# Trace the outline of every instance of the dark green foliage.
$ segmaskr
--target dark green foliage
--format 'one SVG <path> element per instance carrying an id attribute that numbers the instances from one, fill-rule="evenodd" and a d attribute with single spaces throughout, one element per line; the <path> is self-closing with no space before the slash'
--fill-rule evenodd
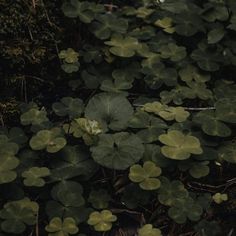
<path id="1" fill-rule="evenodd" d="M 236 139 L 235 135 L 236 115 L 236 86 L 235 82 L 236 48 L 236 4 L 234 0 L 152 0 L 106 1 L 62 0 L 42 1 L 0 0 L 1 15 L 0 20 L 0 51 L 1 55 L 0 82 L 0 193 L 0 235 L 40 235 L 57 236 L 122 235 L 130 231 L 132 236 L 185 235 L 196 233 L 203 236 L 226 235 L 236 230 L 235 224 L 235 189 Z"/>

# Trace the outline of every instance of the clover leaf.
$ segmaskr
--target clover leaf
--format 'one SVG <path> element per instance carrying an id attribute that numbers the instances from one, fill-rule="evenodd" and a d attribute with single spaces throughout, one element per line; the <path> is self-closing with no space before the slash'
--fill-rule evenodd
<path id="1" fill-rule="evenodd" d="M 199 71 L 196 67 L 192 65 L 188 65 L 188 66 L 180 70 L 179 73 L 181 80 L 185 82 L 189 82 L 194 81 L 200 83 L 204 83 L 210 80 L 210 76 L 208 74 L 204 74 Z"/>
<path id="2" fill-rule="evenodd" d="M 69 207 L 69 206 L 74 207 L 79 207 L 83 205 L 85 201 L 82 195 L 83 194 L 83 190 L 82 186 L 78 183 L 73 181 L 65 181 L 55 185 L 52 189 L 51 194 L 54 199 L 62 203 L 64 206 Z"/>
<path id="3" fill-rule="evenodd" d="M 190 175 L 193 177 L 198 179 L 199 178 L 204 177 L 208 175 L 210 170 L 208 166 L 209 162 L 210 161 L 194 162 L 190 161 L 186 161 L 184 162 L 180 162 L 178 166 L 181 171 L 185 171 L 188 170 Z"/>
<path id="4" fill-rule="evenodd" d="M 144 73 L 146 74 L 145 81 L 148 85 L 150 88 L 155 89 L 159 88 L 163 83 L 167 85 L 168 86 L 173 86 L 177 85 L 177 72 L 175 68 L 166 66 L 162 63 L 157 63 L 154 68 L 148 68 L 144 67 L 143 72 Z"/>
<path id="5" fill-rule="evenodd" d="M 186 51 L 185 47 L 180 47 L 173 43 L 169 43 L 168 45 L 160 47 L 160 49 L 161 57 L 165 59 L 169 59 L 174 62 L 177 62 L 185 58 L 187 54 Z"/>
<path id="6" fill-rule="evenodd" d="M 138 73 L 134 70 L 138 68 L 132 68 L 131 66 L 131 68 L 120 70 L 114 70 L 112 74 L 113 80 L 109 79 L 104 80 L 101 84 L 101 90 L 109 92 L 117 93 L 121 93 L 125 95 L 128 93 L 123 90 L 127 90 L 131 88 L 132 86 L 133 80 L 134 82 L 135 72 L 136 74 Z M 129 74 L 132 73 L 132 76 Z"/>
<path id="7" fill-rule="evenodd" d="M 1 227 L 4 232 L 15 234 L 19 234 L 23 233 L 26 229 L 26 225 L 34 225 L 36 222 L 36 217 L 38 213 L 39 207 L 37 203 L 29 200 L 28 198 L 24 198 L 24 199 L 9 202 L 4 205 L 2 210 L 0 212 L 0 217 L 4 220 L 1 224 Z"/>
<path id="8" fill-rule="evenodd" d="M 207 87 L 205 83 L 202 83 L 190 81 L 188 82 L 187 83 L 188 87 L 184 86 L 182 88 L 184 94 L 185 92 L 185 97 L 191 99 L 197 98 L 197 97 L 203 100 L 211 99 L 212 98 L 212 94 L 211 90 L 207 89 Z"/>
<path id="9" fill-rule="evenodd" d="M 12 155 L 14 156 L 19 150 L 19 145 L 13 142 L 5 135 L 0 135 L 0 155 L 1 153 L 0 157 L 3 154 L 7 154 Z"/>
<path id="10" fill-rule="evenodd" d="M 219 63 L 220 59 L 218 55 L 216 53 L 216 55 L 212 53 L 208 52 L 205 51 L 200 49 L 197 49 L 193 51 L 191 55 L 192 59 L 197 62 L 198 66 L 203 70 L 207 71 L 212 72 L 219 70 Z"/>
<path id="11" fill-rule="evenodd" d="M 231 130 L 227 125 L 222 122 L 221 123 L 220 117 L 222 117 L 222 115 L 219 115 L 219 111 L 217 114 L 215 111 L 209 110 L 205 110 L 207 111 L 202 111 L 198 112 L 194 118 L 194 121 L 198 124 L 200 124 L 203 131 L 207 134 L 213 136 L 227 137 L 231 135 Z"/>
<path id="12" fill-rule="evenodd" d="M 128 27 L 128 21 L 123 18 L 119 18 L 115 16 L 112 14 L 107 14 L 105 15 L 99 15 L 96 17 L 96 21 L 91 25 L 91 29 L 97 38 L 102 39 L 106 39 L 110 37 L 112 32 L 119 33 L 125 33 Z"/>
<path id="13" fill-rule="evenodd" d="M 67 48 L 69 49 L 60 51 L 59 56 L 59 58 L 64 60 L 65 62 L 69 64 L 78 62 L 79 53 L 75 52 L 72 48 Z"/>
<path id="14" fill-rule="evenodd" d="M 7 136 L 8 137 L 8 141 L 11 142 L 15 143 L 19 145 L 24 144 L 27 142 L 28 138 L 25 133 L 24 130 L 18 127 L 14 127 L 8 130 L 7 128 L 3 130 L 3 132 L 0 131 L 0 135 L 2 132 L 2 134 Z"/>
<path id="15" fill-rule="evenodd" d="M 82 22 L 86 23 L 90 23 L 94 18 L 96 14 L 96 12 L 103 12 L 104 8 L 102 5 L 92 4 L 86 1 L 80 2 L 82 1 L 76 0 L 70 0 L 69 2 L 65 2 L 62 6 L 62 10 L 64 14 L 68 17 L 73 18 L 79 17 Z"/>
<path id="16" fill-rule="evenodd" d="M 51 220 L 47 226 L 45 228 L 46 231 L 49 232 L 48 236 L 67 236 L 77 234 L 79 230 L 74 219 L 70 217 L 64 218 L 62 222 L 62 219 L 58 217 L 56 217 L 52 219 Z"/>
<path id="17" fill-rule="evenodd" d="M 168 158 L 165 157 L 161 152 L 161 147 L 159 145 L 153 144 L 145 144 L 145 150 L 144 154 L 142 158 L 143 161 L 151 161 L 155 163 L 160 167 L 163 168 L 167 167 L 172 166 L 173 162 Z"/>
<path id="18" fill-rule="evenodd" d="M 0 163 L 1 161 L 0 170 L 0 184 L 8 183 L 13 181 L 16 179 L 17 175 L 15 171 L 14 170 L 19 164 L 20 163 L 18 159 L 15 157 L 8 154 L 0 154 Z"/>
<path id="19" fill-rule="evenodd" d="M 233 142 L 226 142 L 222 143 L 222 144 L 219 149 L 219 158 L 227 161 L 227 162 L 236 164 L 236 146 L 235 142 L 231 141 Z"/>
<path id="20" fill-rule="evenodd" d="M 143 165 L 143 168 L 142 166 L 137 164 L 132 166 L 131 167 L 129 173 L 129 178 L 132 182 L 139 183 L 140 188 L 141 188 L 145 190 L 154 190 L 159 188 L 161 184 L 160 180 L 156 178 L 156 177 L 160 176 L 161 172 L 162 172 L 160 167 L 156 166 L 156 164 L 150 161 L 146 161 Z"/>
<path id="21" fill-rule="evenodd" d="M 81 114 L 83 111 L 84 107 L 83 102 L 81 99 L 69 97 L 63 97 L 60 102 L 53 103 L 52 108 L 55 113 L 59 116 L 68 116 L 71 118 L 78 118 Z"/>
<path id="22" fill-rule="evenodd" d="M 109 202 L 111 199 L 111 197 L 106 190 L 102 189 L 98 189 L 100 190 L 95 191 L 97 190 L 92 190 L 90 193 L 88 201 L 91 203 L 94 208 L 99 209 L 104 209 L 108 207 L 109 203 Z"/>
<path id="23" fill-rule="evenodd" d="M 216 236 L 220 234 L 221 233 L 221 229 L 218 222 L 216 221 L 208 221 L 204 219 L 199 222 L 198 223 L 198 224 L 194 226 L 194 229 L 198 232 L 200 236 Z"/>
<path id="24" fill-rule="evenodd" d="M 138 229 L 138 236 L 162 236 L 161 231 L 159 229 L 155 228 L 154 228 L 152 224 L 144 224 L 146 225 L 142 226 L 142 228 Z"/>
<path id="25" fill-rule="evenodd" d="M 144 143 L 150 143 L 158 140 L 159 135 L 163 133 L 164 133 L 164 129 L 168 127 L 167 126 L 165 123 L 165 122 L 160 119 L 150 115 L 144 112 L 140 111 L 137 111 L 130 120 L 129 123 L 129 127 L 136 129 L 142 129 L 136 133 Z"/>
<path id="26" fill-rule="evenodd" d="M 154 21 L 154 25 L 159 27 L 163 29 L 164 32 L 169 33 L 171 34 L 175 32 L 175 28 L 173 26 L 173 22 L 172 18 L 168 17 L 163 17 L 165 18 L 160 19 L 155 22 Z"/>
<path id="27" fill-rule="evenodd" d="M 216 115 L 218 119 L 224 122 L 231 123 L 235 124 L 236 122 L 236 99 L 233 99 L 225 98 L 223 99 L 219 99 L 216 103 L 215 105 L 216 109 Z"/>
<path id="28" fill-rule="evenodd" d="M 157 115 L 159 114 L 159 113 L 163 108 L 163 104 L 162 104 L 159 102 L 155 101 L 151 103 L 147 103 L 143 105 L 142 110 L 146 111 L 147 112 L 153 113 Z"/>
<path id="29" fill-rule="evenodd" d="M 207 36 L 208 38 L 208 42 L 209 44 L 213 44 L 217 43 L 221 40 L 222 40 L 225 35 L 225 31 L 223 27 L 224 26 L 220 26 L 218 27 L 213 29 L 209 31 Z"/>
<path id="30" fill-rule="evenodd" d="M 54 128 L 50 130 L 41 130 L 35 135 L 31 138 L 30 143 L 30 147 L 34 150 L 41 150 L 46 149 L 48 153 L 53 153 L 57 152 L 63 148 L 66 144 L 66 139 L 62 137 L 61 132 L 62 131 L 58 128 Z"/>
<path id="31" fill-rule="evenodd" d="M 144 152 L 144 148 L 142 143 L 140 139 L 136 135 L 125 132 L 119 132 L 121 133 L 109 134 L 102 134 L 99 136 L 99 140 L 97 145 L 90 148 L 92 152 L 92 156 L 95 161 L 101 165 L 110 168 L 118 170 L 123 170 L 129 167 L 141 159 Z"/>
<path id="32" fill-rule="evenodd" d="M 141 109 L 147 112 L 151 112 L 155 114 L 168 121 L 176 120 L 178 122 L 184 122 L 190 115 L 191 114 L 182 107 L 173 107 L 161 104 L 162 103 L 156 102 L 152 102 L 154 103 L 148 103 L 144 104 L 143 108 Z"/>
<path id="33" fill-rule="evenodd" d="M 100 231 L 102 232 L 109 231 L 112 227 L 112 223 L 116 221 L 117 219 L 118 218 L 114 215 L 113 215 L 111 211 L 107 210 L 104 210 L 100 212 L 97 211 L 93 212 L 89 215 L 89 218 L 87 222 L 89 225 L 93 226 L 96 231 Z"/>
<path id="34" fill-rule="evenodd" d="M 203 212 L 203 210 L 201 206 L 195 201 L 190 197 L 185 198 L 179 199 L 175 201 L 173 206 L 168 210 L 168 214 L 170 218 L 174 220 L 176 223 L 181 224 L 185 223 L 187 219 L 188 219 L 192 221 L 198 221 Z"/>
<path id="35" fill-rule="evenodd" d="M 21 124 L 24 125 L 39 125 L 43 123 L 48 121 L 47 115 L 46 111 L 42 109 L 40 110 L 36 108 L 31 108 L 31 109 L 21 115 L 20 120 L 21 118 Z"/>
<path id="36" fill-rule="evenodd" d="M 46 207 L 46 211 L 48 215 L 50 218 L 57 217 L 65 218 L 66 217 L 73 217 L 77 224 L 78 223 L 85 221 L 91 211 L 91 209 L 87 208 L 85 208 L 84 203 L 85 205 L 85 201 L 83 197 L 83 189 L 81 185 L 77 182 L 73 181 L 66 181 L 64 180 L 52 187 L 51 195 L 54 200 L 48 201 Z"/>
<path id="37" fill-rule="evenodd" d="M 44 167 L 33 167 L 28 170 L 23 172 L 22 175 L 22 177 L 26 178 L 24 180 L 24 185 L 27 186 L 32 186 L 41 187 L 45 185 L 45 182 L 43 178 L 41 177 L 46 177 L 50 175 L 50 170 L 48 168 Z"/>
<path id="38" fill-rule="evenodd" d="M 126 57 L 128 58 L 134 56 L 136 52 L 140 47 L 140 45 L 137 39 L 129 36 L 125 37 L 121 36 L 123 35 L 117 34 L 119 35 L 113 35 L 110 41 L 106 41 L 105 44 L 111 46 L 111 47 L 109 50 L 111 53 L 117 56 L 122 57 Z"/>
<path id="39" fill-rule="evenodd" d="M 177 130 L 169 130 L 167 134 L 163 134 L 159 136 L 159 139 L 161 143 L 166 144 L 161 149 L 162 154 L 167 157 L 171 159 L 179 160 L 183 160 L 188 159 L 191 155 L 192 154 L 201 154 L 203 151 L 201 147 L 201 145 L 198 139 L 198 138 L 195 137 L 188 134 L 186 135 L 181 132 Z"/>
<path id="40" fill-rule="evenodd" d="M 15 153 L 16 155 L 20 147 L 15 143 L 10 141 L 10 139 L 5 135 L 0 135 L 0 163 L 1 161 L 0 170 L 0 184 L 8 183 L 14 181 L 17 176 L 16 172 L 14 170 L 19 164 L 20 163 L 18 159 L 15 157 Z"/>
<path id="41" fill-rule="evenodd" d="M 61 67 L 65 72 L 70 74 L 71 73 L 76 72 L 78 71 L 80 67 L 80 63 L 79 62 L 73 63 L 68 63 L 64 62 L 61 66 Z"/>
<path id="42" fill-rule="evenodd" d="M 86 106 L 85 113 L 85 117 L 91 120 L 95 120 L 99 122 L 102 126 L 103 130 L 107 132 L 108 128 L 114 130 L 120 130 L 126 128 L 128 124 L 128 121 L 131 117 L 133 113 L 133 109 L 131 105 L 127 99 L 121 95 L 109 94 L 105 93 L 101 93 L 101 94 L 96 95 L 92 98 L 89 101 L 88 105 Z"/>
<path id="43" fill-rule="evenodd" d="M 199 10 L 194 9 L 194 11 L 190 11 L 188 8 L 188 10 L 183 13 L 185 14 L 179 14 L 174 16 L 173 19 L 175 26 L 174 28 L 176 33 L 182 36 L 184 36 L 189 37 L 194 35 L 198 32 L 204 32 L 205 30 L 205 26 L 200 17 L 199 14 L 195 14 L 197 13 L 195 12 Z"/>
<path id="44" fill-rule="evenodd" d="M 158 200 L 159 200 L 161 204 L 168 206 L 172 206 L 177 199 L 180 199 L 188 197 L 188 192 L 184 186 L 181 181 L 175 180 L 171 182 L 166 178 L 165 177 L 161 177 L 161 186 L 159 190 L 158 191 Z"/>
<path id="45" fill-rule="evenodd" d="M 183 122 L 187 120 L 187 119 L 190 115 L 191 114 L 182 107 L 163 107 L 163 111 L 162 109 L 159 113 L 159 116 L 168 121 L 174 120 L 174 119 L 178 122 Z"/>
<path id="46" fill-rule="evenodd" d="M 215 203 L 220 204 L 223 202 L 228 200 L 228 195 L 226 194 L 217 193 L 213 195 L 212 198 Z"/>

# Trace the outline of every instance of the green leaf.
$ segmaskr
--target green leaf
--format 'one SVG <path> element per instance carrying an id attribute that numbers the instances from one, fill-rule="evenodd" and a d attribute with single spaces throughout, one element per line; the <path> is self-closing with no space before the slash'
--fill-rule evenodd
<path id="1" fill-rule="evenodd" d="M 210 170 L 208 166 L 209 162 L 210 161 L 195 162 L 191 161 L 187 161 L 185 162 L 180 162 L 178 166 L 181 171 L 185 171 L 188 170 L 190 175 L 194 178 L 198 179 L 204 177 L 208 175 Z"/>
<path id="2" fill-rule="evenodd" d="M 107 210 L 104 210 L 100 212 L 96 211 L 91 213 L 87 222 L 90 225 L 94 227 L 95 231 L 99 231 L 103 232 L 108 231 L 112 228 L 112 223 L 116 221 L 117 219 L 118 218 L 114 215 L 113 215 L 111 211 Z"/>
<path id="3" fill-rule="evenodd" d="M 215 203 L 220 204 L 223 202 L 228 200 L 228 195 L 226 194 L 217 193 L 213 195 L 212 198 L 213 199 Z"/>
<path id="4" fill-rule="evenodd" d="M 191 198 L 189 197 L 181 199 L 180 199 L 176 201 L 172 207 L 168 210 L 168 214 L 176 223 L 180 224 L 184 224 L 186 221 L 188 219 L 192 221 L 197 221 L 199 220 L 201 215 L 203 212 L 203 210 L 201 206 Z"/>
<path id="5" fill-rule="evenodd" d="M 54 199 L 59 202 L 63 204 L 63 206 L 68 207 L 73 207 L 77 208 L 83 206 L 85 202 L 85 201 L 82 194 L 83 194 L 83 190 L 82 186 L 78 183 L 73 181 L 64 181 L 59 183 L 52 188 L 51 194 L 53 198 Z"/>
<path id="6" fill-rule="evenodd" d="M 138 236 L 162 236 L 161 231 L 158 229 L 153 227 L 153 225 L 149 224 L 145 224 L 142 228 L 138 229 Z"/>
<path id="7" fill-rule="evenodd" d="M 225 98 L 217 101 L 215 105 L 216 109 L 216 115 L 218 119 L 224 122 L 231 123 L 235 124 L 236 122 L 236 99 L 230 99 Z"/>
<path id="8" fill-rule="evenodd" d="M 89 119 L 98 121 L 102 126 L 103 130 L 107 132 L 108 128 L 114 130 L 120 130 L 126 128 L 128 124 L 128 121 L 131 117 L 133 113 L 133 109 L 131 105 L 128 100 L 124 97 L 120 95 L 101 93 L 102 94 L 98 94 L 89 100 L 89 102 L 85 110 L 85 117 Z"/>
<path id="9" fill-rule="evenodd" d="M 226 125 L 222 122 L 220 120 L 216 115 L 216 112 L 211 110 L 206 110 L 208 111 L 203 111 L 196 113 L 198 114 L 194 117 L 194 121 L 199 124 L 201 124 L 201 127 L 204 132 L 209 135 L 214 136 L 227 137 L 231 135 L 231 129 Z M 220 116 L 222 116 L 221 114 Z"/>
<path id="10" fill-rule="evenodd" d="M 44 167 L 33 167 L 28 170 L 23 172 L 22 175 L 23 178 L 25 178 L 24 183 L 25 186 L 32 186 L 41 187 L 45 185 L 45 182 L 43 178 L 41 177 L 46 177 L 50 175 L 50 170 L 48 168 Z"/>
<path id="11" fill-rule="evenodd" d="M 165 144 L 166 145 L 161 148 L 161 153 L 162 151 L 163 155 L 171 159 L 179 160 L 183 160 L 188 159 L 191 155 L 192 154 L 201 154 L 203 151 L 200 144 L 199 140 L 195 137 L 190 135 L 185 135 L 181 132 L 176 130 L 169 130 L 167 134 L 163 134 L 159 136 L 159 139 L 161 143 Z"/>
<path id="12" fill-rule="evenodd" d="M 194 226 L 194 229 L 198 232 L 200 236 L 215 236 L 220 235 L 221 231 L 220 227 L 217 221 L 208 221 L 204 219 L 198 222 L 198 224 Z"/>
<path id="13" fill-rule="evenodd" d="M 95 191 L 97 190 L 92 190 L 90 193 L 88 200 L 92 205 L 94 208 L 99 209 L 104 209 L 108 207 L 109 203 L 109 202 L 111 199 L 111 197 L 106 190 L 102 189 L 98 189 L 100 190 Z"/>
<path id="14" fill-rule="evenodd" d="M 68 17 L 73 18 L 79 17 L 82 22 L 85 23 L 89 23 L 94 19 L 96 11 L 97 12 L 103 12 L 104 8 L 102 5 L 98 5 L 94 3 L 90 4 L 92 3 L 85 1 L 82 2 L 78 0 L 70 0 L 69 2 L 65 2 L 62 6 L 62 10 L 64 14 Z"/>
<path id="15" fill-rule="evenodd" d="M 24 232 L 26 228 L 25 224 L 26 225 L 31 225 L 29 226 L 36 224 L 36 216 L 38 213 L 39 207 L 37 203 L 29 200 L 28 198 L 24 198 L 24 199 L 9 202 L 5 204 L 3 208 L 0 212 L 0 216 L 3 220 L 1 227 L 4 232 L 16 234 L 20 234 Z"/>
<path id="16" fill-rule="evenodd" d="M 174 28 L 176 33 L 182 36 L 189 37 L 190 37 L 194 35 L 198 32 L 203 32 L 205 31 L 205 27 L 204 23 L 201 19 L 198 13 L 198 10 L 194 9 L 194 11 L 190 11 L 190 10 L 184 12 L 184 14 L 178 14 L 173 17 L 173 20 L 175 24 Z"/>
<path id="17" fill-rule="evenodd" d="M 169 107 L 158 102 L 154 102 L 152 103 L 148 103 L 144 104 L 143 108 L 141 109 L 147 112 L 151 112 L 155 114 L 168 121 L 175 120 L 178 122 L 183 122 L 189 117 L 190 113 L 186 111 L 185 110 L 183 107 Z"/>
<path id="18" fill-rule="evenodd" d="M 222 143 L 222 144 L 219 149 L 219 158 L 224 160 L 230 163 L 232 163 L 236 164 L 236 145 L 234 141 L 230 142 L 226 142 Z"/>
<path id="19" fill-rule="evenodd" d="M 79 53 L 75 52 L 72 48 L 67 48 L 69 49 L 60 51 L 59 56 L 59 58 L 64 60 L 66 63 L 71 64 L 78 62 Z"/>
<path id="20" fill-rule="evenodd" d="M 157 20 L 154 24 L 154 25 L 159 27 L 163 29 L 164 32 L 169 33 L 171 34 L 175 32 L 175 28 L 173 26 L 173 22 L 172 18 L 168 17 L 164 17 L 164 18 Z"/>
<path id="21" fill-rule="evenodd" d="M 92 159 L 90 155 L 86 149 L 82 146 L 78 145 L 73 146 L 67 145 L 65 148 L 58 153 L 59 158 L 51 162 L 51 165 L 53 169 L 51 175 L 52 178 L 56 180 L 66 180 L 78 176 L 80 177 L 80 179 L 84 178 L 86 179 L 93 175 L 96 171 L 98 166 L 97 165 Z"/>
<path id="22" fill-rule="evenodd" d="M 150 115 L 144 112 L 140 111 L 137 111 L 130 120 L 129 123 L 129 127 L 136 129 L 142 129 L 136 133 L 144 143 L 151 143 L 158 140 L 159 135 L 163 133 L 164 133 L 164 129 L 168 127 L 167 126 L 164 121 L 163 121 L 160 119 Z"/>
<path id="23" fill-rule="evenodd" d="M 161 177 L 161 186 L 159 190 L 158 191 L 158 200 L 159 200 L 161 204 L 168 206 L 173 206 L 175 201 L 179 199 L 182 199 L 188 197 L 188 192 L 180 181 L 176 180 L 175 180 L 171 182 L 166 178 L 165 177 Z"/>
<path id="24" fill-rule="evenodd" d="M 16 179 L 17 175 L 15 171 L 14 170 L 19 164 L 20 163 L 18 159 L 14 156 L 12 156 L 9 154 L 0 154 L 0 163 L 1 161 L 0 170 L 0 184 L 8 183 L 13 181 Z"/>
<path id="25" fill-rule="evenodd" d="M 121 133 L 109 134 L 104 134 L 100 135 L 98 145 L 90 148 L 92 152 L 92 156 L 95 161 L 99 164 L 108 168 L 119 170 L 123 170 L 129 167 L 141 159 L 144 151 L 144 148 L 140 139 L 136 135 L 125 132 L 119 132 Z"/>
<path id="26" fill-rule="evenodd" d="M 83 101 L 81 99 L 69 97 L 65 97 L 61 99 L 61 102 L 59 102 L 53 103 L 52 108 L 55 113 L 59 116 L 68 116 L 71 118 L 76 118 L 80 117 L 80 116 L 84 109 Z"/>
<path id="27" fill-rule="evenodd" d="M 80 63 L 79 62 L 73 63 L 68 63 L 64 62 L 61 66 L 61 67 L 65 72 L 70 74 L 71 73 L 76 72 L 78 71 L 80 67 Z"/>
<path id="28" fill-rule="evenodd" d="M 106 39 L 110 38 L 112 32 L 119 33 L 126 33 L 126 31 L 128 27 L 128 22 L 127 20 L 123 18 L 119 18 L 112 14 L 107 14 L 105 15 L 99 15 L 96 17 L 96 21 L 91 25 L 91 30 L 95 35 L 98 38 L 103 40 Z"/>
<path id="29" fill-rule="evenodd" d="M 132 37 L 126 36 L 128 37 L 123 37 L 123 36 L 119 34 L 117 35 L 113 35 L 110 41 L 106 41 L 105 44 L 111 46 L 109 50 L 113 54 L 120 57 L 128 57 L 126 58 L 132 57 L 134 56 L 136 52 L 140 47 L 140 45 L 137 39 Z"/>
<path id="30" fill-rule="evenodd" d="M 179 73 L 181 80 L 187 83 L 187 82 L 191 82 L 194 81 L 200 83 L 204 83 L 210 80 L 210 75 L 208 74 L 204 74 L 197 69 L 196 67 L 189 64 L 187 67 L 185 67 L 179 71 Z"/>
<path id="31" fill-rule="evenodd" d="M 24 125 L 39 125 L 43 123 L 48 121 L 47 114 L 45 110 L 39 110 L 35 108 L 33 108 L 29 110 L 21 115 L 20 120 L 21 118 L 21 124 Z"/>
<path id="32" fill-rule="evenodd" d="M 45 228 L 46 231 L 49 232 L 48 236 L 65 236 L 77 234 L 79 230 L 74 219 L 70 217 L 64 218 L 63 221 L 58 217 L 54 217 Z"/>
<path id="33" fill-rule="evenodd" d="M 213 29 L 208 33 L 208 43 L 211 44 L 215 44 L 219 42 L 221 40 L 222 40 L 225 34 L 225 31 L 223 27 L 221 25 L 221 27 Z"/>
<path id="34" fill-rule="evenodd" d="M 61 130 L 58 128 L 54 128 L 51 130 L 41 130 L 35 135 L 31 138 L 30 143 L 30 147 L 34 150 L 41 150 L 46 149 L 48 153 L 53 153 L 57 152 L 63 148 L 66 144 L 66 142 L 65 138 L 63 138 L 61 134 Z"/>
<path id="35" fill-rule="evenodd" d="M 191 55 L 191 58 L 198 63 L 198 65 L 201 69 L 206 71 L 213 72 L 219 70 L 219 64 L 218 64 L 220 60 L 219 55 L 208 52 L 198 49 L 197 49 L 193 51 Z"/>
<path id="36" fill-rule="evenodd" d="M 173 43 L 169 43 L 169 44 L 160 48 L 161 56 L 161 57 L 165 59 L 169 59 L 174 62 L 177 62 L 184 59 L 186 56 L 187 55 L 185 47 L 180 47 Z"/>
<path id="37" fill-rule="evenodd" d="M 160 5 L 161 9 L 174 13 L 182 13 L 183 11 L 187 11 L 188 9 L 188 7 L 186 3 L 186 0 L 181 0 L 178 2 L 177 2 L 173 0 L 166 0 L 161 4 Z"/>
<path id="38" fill-rule="evenodd" d="M 19 164 L 20 163 L 18 159 L 14 156 L 18 153 L 19 147 L 16 143 L 10 141 L 10 139 L 5 135 L 0 135 L 0 163 L 1 161 L 0 170 L 0 184 L 8 183 L 13 181 L 16 179 L 17 175 L 15 171 L 14 170 Z"/>
<path id="39" fill-rule="evenodd" d="M 144 189 L 145 190 L 154 190 L 159 188 L 161 184 L 160 180 L 156 178 L 156 177 L 160 176 L 161 172 L 161 169 L 154 163 L 150 161 L 148 161 L 143 164 L 143 168 L 142 166 L 137 164 L 130 167 L 129 178 L 132 182 L 139 183 L 140 188 Z"/>

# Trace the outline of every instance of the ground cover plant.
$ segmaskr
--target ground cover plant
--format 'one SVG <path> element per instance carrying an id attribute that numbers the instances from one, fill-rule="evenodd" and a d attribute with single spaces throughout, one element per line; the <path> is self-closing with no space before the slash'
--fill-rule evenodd
<path id="1" fill-rule="evenodd" d="M 236 214 L 236 177 L 235 173 L 236 155 L 236 86 L 235 82 L 236 62 L 236 0 L 126 0 L 101 1 L 67 0 L 0 0 L 1 13 L 0 20 L 0 50 L 1 54 L 0 83 L 0 236 L 71 236 L 121 235 L 134 236 L 231 236 L 236 234 L 235 218 Z"/>

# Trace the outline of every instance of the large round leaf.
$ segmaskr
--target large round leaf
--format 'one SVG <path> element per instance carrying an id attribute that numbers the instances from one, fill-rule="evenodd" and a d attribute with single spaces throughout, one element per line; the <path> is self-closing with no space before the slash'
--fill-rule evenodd
<path id="1" fill-rule="evenodd" d="M 91 148 L 92 156 L 96 162 L 103 166 L 113 169 L 121 170 L 125 169 L 139 161 L 141 159 L 144 152 L 144 148 L 142 143 L 140 139 L 136 135 L 130 134 L 126 132 L 119 132 L 121 133 L 109 134 L 104 134 L 100 136 L 99 140 L 98 145 Z"/>
<path id="2" fill-rule="evenodd" d="M 98 167 L 97 165 L 90 156 L 88 152 L 81 146 L 75 145 L 77 146 L 66 146 L 59 154 L 59 158 L 57 159 L 53 159 L 51 163 L 52 169 L 53 167 L 52 174 L 52 179 L 59 180 L 64 180 L 79 176 L 86 179 L 93 175 L 96 171 Z"/>
<path id="3" fill-rule="evenodd" d="M 89 101 L 89 102 L 85 110 L 85 114 L 86 118 L 93 120 L 96 120 L 103 125 L 103 130 L 107 130 L 108 128 L 114 130 L 120 130 L 126 128 L 127 126 L 128 121 L 131 117 L 133 113 L 133 109 L 131 105 L 127 99 L 121 95 L 117 95 L 111 94 L 104 93 L 96 95 Z"/>

